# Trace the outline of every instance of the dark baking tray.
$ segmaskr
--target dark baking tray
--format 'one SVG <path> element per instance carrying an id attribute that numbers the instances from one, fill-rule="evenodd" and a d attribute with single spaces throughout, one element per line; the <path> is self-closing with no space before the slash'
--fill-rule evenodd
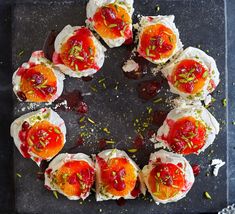
<path id="1" fill-rule="evenodd" d="M 14 149 L 14 170 L 13 174 L 15 187 L 13 192 L 8 193 L 10 199 L 15 191 L 15 210 L 19 213 L 96 213 L 100 211 L 104 213 L 165 213 L 174 212 L 178 213 L 189 212 L 216 212 L 227 205 L 227 178 L 226 167 L 221 168 L 218 177 L 206 176 L 206 172 L 210 171 L 209 164 L 212 158 L 220 158 L 226 161 L 227 153 L 227 146 L 226 109 L 222 105 L 221 100 L 226 97 L 226 63 L 225 59 L 226 49 L 224 4 L 222 0 L 216 1 L 206 0 L 202 1 L 194 0 L 184 1 L 180 0 L 142 1 L 135 0 L 135 22 L 137 14 L 149 15 L 166 14 L 173 14 L 177 17 L 175 21 L 185 47 L 200 45 L 203 50 L 209 50 L 210 54 L 216 59 L 221 75 L 221 83 L 213 95 L 217 100 L 210 110 L 221 123 L 221 131 L 214 144 L 201 155 L 187 157 L 190 162 L 200 164 L 202 169 L 201 174 L 196 178 L 196 182 L 186 198 L 176 203 L 157 206 L 147 198 L 126 201 L 125 206 L 118 206 L 115 201 L 95 202 L 94 194 L 81 204 L 76 201 L 70 201 L 60 195 L 57 201 L 52 193 L 43 188 L 43 182 L 37 178 L 38 168 L 33 162 L 22 158 L 18 151 Z M 96 122 L 95 126 L 88 123 L 87 130 L 94 129 L 90 138 L 86 139 L 84 144 L 76 148 L 72 152 L 84 152 L 88 154 L 96 153 L 100 151 L 97 141 L 102 138 L 113 138 L 117 143 L 106 148 L 115 146 L 120 149 L 128 149 L 133 147 L 132 141 L 129 137 L 134 138 L 136 135 L 134 131 L 133 120 L 146 111 L 146 107 L 150 106 L 155 110 L 170 110 L 171 106 L 165 100 L 173 99 L 173 95 L 169 93 L 167 84 L 163 80 L 163 87 L 157 98 L 162 97 L 164 101 L 154 105 L 152 101 L 145 102 L 138 98 L 136 87 L 140 81 L 154 78 L 150 73 L 151 63 L 141 62 L 142 69 L 149 71 L 141 80 L 130 80 L 123 75 L 121 67 L 130 54 L 133 47 L 123 47 L 114 49 L 108 49 L 105 64 L 101 71 L 94 77 L 92 81 L 86 82 L 77 79 L 67 78 L 65 82 L 64 97 L 71 99 L 69 94 L 75 94 L 79 91 L 84 94 L 91 93 L 93 95 L 85 95 L 84 100 L 89 104 L 89 111 L 88 116 Z M 27 61 L 33 50 L 42 49 L 47 34 L 52 30 L 61 30 L 66 24 L 77 25 L 84 25 L 86 1 L 59 1 L 53 2 L 41 1 L 32 3 L 26 2 L 15 4 L 12 8 L 12 73 L 22 62 Z M 81 131 L 78 121 L 81 116 L 73 111 L 66 111 L 62 108 L 56 110 L 64 119 L 68 129 L 67 142 L 63 151 L 68 152 L 74 146 Z M 136 162 L 142 167 L 147 163 L 149 154 L 153 151 L 153 145 L 147 141 L 145 147 L 136 153 Z M 26 104 L 19 103 L 13 95 L 14 109 L 13 118 L 15 118 L 29 111 Z M 208 191 L 212 196 L 213 200 L 206 200 L 203 196 L 203 191 Z M 105 76 L 106 90 L 97 82 Z M 5 107 L 6 119 L 11 120 L 10 108 Z M 100 130 L 107 126 L 111 132 L 110 137 Z M 95 93 L 90 88 L 95 85 L 99 91 Z M 160 4 L 160 11 L 156 12 L 156 4 Z M 156 78 L 160 83 L 162 79 L 159 73 Z M 18 56 L 20 51 L 24 49 L 24 55 Z M 23 176 L 19 179 L 15 173 L 19 173 Z M 119 81 L 118 90 L 113 89 Z M 11 102 L 8 90 L 7 99 Z M 32 108 L 37 109 L 43 105 Z M 5 127 L 7 132 L 9 127 Z"/>

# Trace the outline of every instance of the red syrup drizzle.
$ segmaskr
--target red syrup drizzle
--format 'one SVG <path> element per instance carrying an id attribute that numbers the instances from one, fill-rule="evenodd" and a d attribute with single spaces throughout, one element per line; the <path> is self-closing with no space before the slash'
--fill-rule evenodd
<path id="1" fill-rule="evenodd" d="M 134 57 L 133 59 L 139 66 L 140 67 L 136 70 L 129 72 L 127 72 L 123 71 L 123 74 L 129 79 L 137 80 L 143 78 L 146 73 L 147 75 L 147 69 L 148 69 L 146 64 L 144 60 L 145 60 L 145 59 L 138 57 Z M 130 59 L 131 57 L 131 53 L 129 57 Z"/>
<path id="2" fill-rule="evenodd" d="M 65 99 L 67 102 L 67 106 L 68 108 L 63 110 L 68 110 L 75 111 L 81 114 L 84 114 L 88 112 L 88 105 L 83 101 L 83 97 L 80 91 L 79 90 L 75 90 L 71 92 L 66 92 L 58 99 L 57 103 L 63 102 Z"/>
<path id="3" fill-rule="evenodd" d="M 31 157 L 29 153 L 28 152 L 28 146 L 26 141 L 27 133 L 30 127 L 29 123 L 27 121 L 23 122 L 23 123 L 21 127 L 21 129 L 18 136 L 19 136 L 19 138 L 21 141 L 20 149 L 22 153 L 25 158 L 29 158 Z"/>
<path id="4" fill-rule="evenodd" d="M 40 165 L 40 167 L 39 171 L 38 171 L 36 176 L 37 178 L 38 179 L 44 181 L 45 177 L 44 176 L 45 171 L 47 174 L 51 174 L 49 173 L 53 170 L 51 169 L 47 169 L 47 168 L 49 164 L 49 162 L 44 160 L 43 160 Z"/>
<path id="5" fill-rule="evenodd" d="M 137 197 L 139 196 L 141 192 L 140 187 L 140 182 L 138 177 L 136 183 L 136 184 L 133 190 L 132 189 L 131 195 L 136 198 Z"/>
<path id="6" fill-rule="evenodd" d="M 120 206 L 124 206 L 126 204 L 126 200 L 122 197 L 120 199 L 116 200 L 117 205 Z"/>
<path id="7" fill-rule="evenodd" d="M 133 142 L 134 146 L 136 149 L 140 149 L 144 147 L 145 143 L 144 139 L 142 135 L 138 134 L 134 139 Z"/>
<path id="8" fill-rule="evenodd" d="M 101 150 L 105 149 L 107 145 L 106 139 L 101 139 L 98 141 L 99 149 Z"/>
<path id="9" fill-rule="evenodd" d="M 50 60 L 51 62 L 52 60 L 52 59 L 54 51 L 54 42 L 59 32 L 54 30 L 52 30 L 52 32 L 51 30 L 47 36 L 46 40 L 44 41 L 43 50 L 44 53 L 46 58 Z"/>
<path id="10" fill-rule="evenodd" d="M 195 177 L 199 175 L 201 171 L 200 166 L 201 165 L 195 164 L 192 165 L 193 172 Z"/>
<path id="11" fill-rule="evenodd" d="M 92 80 L 93 78 L 93 76 L 88 76 L 80 78 L 85 82 L 88 82 Z"/>
<path id="12" fill-rule="evenodd" d="M 163 123 L 166 118 L 168 113 L 167 111 L 157 110 L 153 112 L 152 117 L 152 124 L 160 127 Z"/>
<path id="13" fill-rule="evenodd" d="M 79 135 L 77 140 L 74 146 L 68 149 L 70 150 L 67 151 L 71 151 L 76 150 L 76 149 L 84 144 L 84 139 Z"/>
<path id="14" fill-rule="evenodd" d="M 157 81 L 155 80 L 146 80 L 148 81 L 143 81 L 139 83 L 137 89 L 139 98 L 146 100 L 149 100 L 153 98 L 157 95 L 161 88 L 161 84 Z"/>

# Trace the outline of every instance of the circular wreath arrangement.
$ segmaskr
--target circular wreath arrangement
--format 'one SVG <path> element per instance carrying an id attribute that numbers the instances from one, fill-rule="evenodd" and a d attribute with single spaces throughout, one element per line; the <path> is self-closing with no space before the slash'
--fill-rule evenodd
<path id="1" fill-rule="evenodd" d="M 162 124 L 157 133 L 149 131 L 149 137 L 155 144 L 155 148 L 167 148 L 168 152 L 162 149 L 150 155 L 149 162 L 142 170 L 129 156 L 126 152 L 115 148 L 104 150 L 91 157 L 82 153 L 71 154 L 67 153 L 58 154 L 62 149 L 66 141 L 66 128 L 64 120 L 54 111 L 50 108 L 44 108 L 24 115 L 15 120 L 11 126 L 11 134 L 18 149 L 24 158 L 30 158 L 39 165 L 44 161 L 50 161 L 49 165 L 45 171 L 45 188 L 52 190 L 57 198 L 57 191 L 71 200 L 86 199 L 89 195 L 94 182 L 96 186 L 96 201 L 115 199 L 134 199 L 148 190 L 156 203 L 163 203 L 174 202 L 184 197 L 191 188 L 195 180 L 194 175 L 198 174 L 200 170 L 198 166 L 191 167 L 190 163 L 181 155 L 198 154 L 206 149 L 214 140 L 219 131 L 219 123 L 201 103 L 202 99 L 207 104 L 211 102 L 211 94 L 219 83 L 219 73 L 214 59 L 198 48 L 190 47 L 183 50 L 183 45 L 180 39 L 178 30 L 174 23 L 174 16 L 157 16 L 144 16 L 140 17 L 139 23 L 134 25 L 137 32 L 138 43 L 133 55 L 137 54 L 147 60 L 156 65 L 156 70 L 160 70 L 167 80 L 172 93 L 180 95 L 181 99 L 176 99 L 175 108 L 163 117 Z M 99 70 L 104 65 L 106 48 L 98 41 L 99 36 L 111 48 L 133 43 L 133 34 L 132 15 L 134 11 L 133 0 L 104 0 L 100 1 L 90 0 L 87 5 L 87 26 L 65 26 L 61 32 L 55 37 L 53 55 L 50 57 L 42 51 L 33 52 L 28 62 L 22 64 L 13 75 L 13 90 L 19 100 L 24 102 L 47 103 L 53 102 L 59 98 L 63 91 L 65 75 L 87 80 Z M 141 98 L 147 100 L 154 98 L 160 89 L 157 81 L 144 81 L 139 86 L 138 91 Z M 133 59 L 128 59 L 123 66 L 123 70 L 126 76 L 133 78 L 141 77 L 141 66 Z M 87 113 L 88 107 L 78 94 L 71 98 L 76 104 L 76 110 L 81 114 Z M 140 133 L 136 139 L 137 144 L 142 144 L 143 138 Z M 99 144 L 114 144 L 111 140 L 103 139 Z M 137 148 L 127 150 L 131 153 L 135 153 Z M 102 78 L 99 82 L 106 88 Z M 108 128 L 103 128 L 104 132 L 109 133 Z M 95 123 L 92 119 L 88 118 L 89 123 Z M 206 193 L 206 197 L 210 198 L 210 194 Z M 156 120 L 161 120 L 158 114 Z M 80 123 L 86 118 L 82 117 Z M 152 109 L 148 109 L 150 114 Z"/>

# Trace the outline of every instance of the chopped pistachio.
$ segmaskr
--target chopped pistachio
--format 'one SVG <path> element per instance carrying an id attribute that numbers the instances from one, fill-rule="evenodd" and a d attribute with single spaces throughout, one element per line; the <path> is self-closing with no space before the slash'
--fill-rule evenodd
<path id="1" fill-rule="evenodd" d="M 152 102 L 156 104 L 157 103 L 161 102 L 162 100 L 162 98 L 157 98 L 159 99 L 156 99 Z"/>
<path id="2" fill-rule="evenodd" d="M 227 99 L 225 97 L 222 101 L 223 106 L 226 107 L 227 105 Z"/>
<path id="3" fill-rule="evenodd" d="M 212 199 L 209 193 L 208 192 L 204 192 L 205 197 L 210 200 Z"/>
<path id="4" fill-rule="evenodd" d="M 21 50 L 18 54 L 18 56 L 22 56 L 24 54 L 24 50 Z"/>
<path id="5" fill-rule="evenodd" d="M 90 123 L 95 124 L 95 123 L 92 119 L 88 118 L 87 119 Z"/>
<path id="6" fill-rule="evenodd" d="M 58 199 L 58 196 L 57 191 L 53 191 L 53 194 L 56 199 Z"/>
<path id="7" fill-rule="evenodd" d="M 137 152 L 137 149 L 128 149 L 128 152 L 133 153 Z"/>
<path id="8" fill-rule="evenodd" d="M 108 134 L 110 134 L 110 130 L 109 132 L 108 128 L 104 127 L 106 128 L 102 128 L 104 129 L 102 130 Z"/>
<path id="9" fill-rule="evenodd" d="M 17 173 L 16 172 L 17 177 L 21 178 L 22 177 L 21 174 Z"/>
<path id="10" fill-rule="evenodd" d="M 61 133 L 59 129 L 58 128 L 54 128 L 54 132 L 58 134 L 60 134 Z"/>

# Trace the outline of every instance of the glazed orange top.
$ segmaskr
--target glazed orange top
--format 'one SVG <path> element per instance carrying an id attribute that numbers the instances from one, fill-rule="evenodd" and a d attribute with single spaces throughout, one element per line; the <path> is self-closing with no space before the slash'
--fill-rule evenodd
<path id="1" fill-rule="evenodd" d="M 94 168 L 89 165 L 86 161 L 80 160 L 72 160 L 68 162 L 67 162 L 59 169 L 53 175 L 53 180 L 58 187 L 68 196 L 80 196 L 89 192 L 92 185 L 93 185 L 95 173 L 94 172 Z"/>
<path id="2" fill-rule="evenodd" d="M 139 54 L 146 58 L 148 58 L 152 60 L 158 60 L 166 58 L 169 58 L 173 53 L 176 47 L 176 36 L 171 29 L 167 27 L 162 24 L 157 24 L 153 25 L 150 25 L 144 28 L 140 36 L 139 41 L 139 51 L 138 49 Z"/>
<path id="3" fill-rule="evenodd" d="M 161 200 L 166 200 L 171 198 L 178 194 L 179 192 L 183 190 L 186 184 L 186 182 L 184 174 L 180 168 L 180 167 L 174 164 L 170 163 L 166 163 L 156 162 L 156 165 L 151 171 L 148 178 L 148 183 L 151 191 L 154 196 Z"/>
<path id="4" fill-rule="evenodd" d="M 46 120 L 42 120 L 44 121 L 37 122 L 32 126 L 30 126 L 28 122 L 25 121 L 22 126 L 22 128 L 20 132 L 19 133 L 19 137 L 22 143 L 21 146 L 21 150 L 24 154 L 24 156 L 29 158 L 30 156 L 29 152 L 31 152 L 43 159 L 47 159 L 53 157 L 63 148 L 64 142 L 64 138 L 63 134 L 60 129 L 60 128 L 52 124 Z"/>
<path id="5" fill-rule="evenodd" d="M 208 72 L 203 66 L 203 65 L 196 61 L 192 59 L 186 59 L 184 60 L 183 60 L 178 64 L 170 78 L 170 80 L 174 86 L 175 87 L 179 90 L 185 93 L 191 94 L 195 94 L 201 91 L 203 87 L 208 76 Z"/>
<path id="6" fill-rule="evenodd" d="M 167 122 L 170 128 L 169 131 L 168 135 L 165 139 L 172 150 L 178 153 L 186 155 L 194 153 L 197 153 L 199 149 L 200 149 L 205 145 L 206 141 L 206 127 L 201 121 L 197 120 L 193 117 L 184 117 L 176 121 L 174 121 L 168 120 Z"/>
<path id="7" fill-rule="evenodd" d="M 19 98 L 23 101 L 28 100 L 32 102 L 46 102 L 50 100 L 55 94 L 57 90 L 57 80 L 53 70 L 44 64 L 40 64 L 36 65 L 31 65 L 29 69 L 26 69 L 20 68 L 17 74 L 21 76 L 20 85 L 20 92 L 18 92 L 18 94 Z"/>
<path id="8" fill-rule="evenodd" d="M 113 4 L 108 4 L 98 9 L 93 17 L 94 25 L 94 27 L 97 32 L 102 38 L 113 39 L 121 37 L 124 37 L 127 41 L 127 39 L 132 38 L 132 30 L 129 26 L 132 21 L 130 16 L 126 10 L 118 4 L 112 3 Z"/>
<path id="9" fill-rule="evenodd" d="M 107 161 L 109 162 L 104 162 L 106 161 L 98 156 L 97 155 L 97 159 L 101 172 L 101 180 L 103 187 L 105 191 L 115 196 L 118 196 L 123 197 L 131 193 L 131 192 L 135 187 L 135 186 L 137 179 L 136 171 L 132 164 L 125 158 L 112 158 Z"/>
<path id="10" fill-rule="evenodd" d="M 96 48 L 93 40 L 93 36 L 90 30 L 85 27 L 82 27 L 77 30 L 74 33 L 62 46 L 60 52 L 60 59 L 63 63 L 63 64 L 72 69 L 72 70 L 77 72 L 88 69 L 94 69 L 98 70 L 99 69 L 96 64 L 95 61 Z"/>

